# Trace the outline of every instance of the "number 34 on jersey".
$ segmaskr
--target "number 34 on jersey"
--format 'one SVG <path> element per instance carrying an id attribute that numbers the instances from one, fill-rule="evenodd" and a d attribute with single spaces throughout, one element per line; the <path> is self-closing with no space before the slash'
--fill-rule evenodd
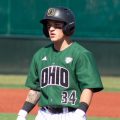
<path id="1" fill-rule="evenodd" d="M 68 93 L 68 91 L 63 91 L 61 95 L 62 95 L 61 103 L 64 104 L 72 103 L 70 104 L 75 105 L 77 99 L 76 95 L 76 91 L 74 90 L 72 91 L 70 92 L 72 93 Z"/>

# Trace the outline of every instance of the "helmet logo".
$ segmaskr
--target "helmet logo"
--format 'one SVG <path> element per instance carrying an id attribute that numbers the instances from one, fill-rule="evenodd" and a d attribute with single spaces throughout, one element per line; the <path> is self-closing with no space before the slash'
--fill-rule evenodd
<path id="1" fill-rule="evenodd" d="M 57 11 L 53 8 L 49 8 L 51 9 L 48 9 L 47 16 L 54 16 L 55 15 L 55 11 Z"/>

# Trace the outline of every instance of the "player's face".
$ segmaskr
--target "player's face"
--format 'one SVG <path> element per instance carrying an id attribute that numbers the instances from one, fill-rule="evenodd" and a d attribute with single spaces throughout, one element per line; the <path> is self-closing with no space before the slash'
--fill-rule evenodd
<path id="1" fill-rule="evenodd" d="M 64 23 L 63 22 L 53 21 L 52 20 L 47 22 L 47 27 L 49 35 L 50 38 L 52 42 L 56 42 L 62 40 L 64 37 L 65 36 L 62 29 L 63 29 L 64 25 Z"/>

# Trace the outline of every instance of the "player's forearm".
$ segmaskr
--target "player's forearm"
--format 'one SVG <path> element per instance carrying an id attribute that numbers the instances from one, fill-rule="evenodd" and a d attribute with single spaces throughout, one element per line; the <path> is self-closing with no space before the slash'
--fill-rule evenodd
<path id="1" fill-rule="evenodd" d="M 84 89 L 82 93 L 80 98 L 80 102 L 84 102 L 88 104 L 89 106 L 90 104 L 92 99 L 93 93 L 91 89 Z"/>
<path id="2" fill-rule="evenodd" d="M 40 92 L 36 91 L 31 89 L 28 94 L 25 102 L 22 108 L 22 110 L 24 110 L 28 113 L 32 110 L 38 101 L 40 97 Z"/>
<path id="3" fill-rule="evenodd" d="M 21 120 L 24 119 L 25 120 L 25 119 L 27 115 L 34 107 L 38 101 L 40 97 L 40 92 L 34 90 L 30 90 L 27 96 L 25 103 L 24 103 L 22 108 L 19 112 L 18 115 L 17 120 Z"/>
<path id="4" fill-rule="evenodd" d="M 87 112 L 88 109 L 92 99 L 93 93 L 92 89 L 84 89 L 81 95 L 80 100 L 80 109 L 84 111 L 85 112 Z"/>
<path id="5" fill-rule="evenodd" d="M 38 101 L 40 97 L 40 93 L 41 92 L 37 91 L 31 89 L 28 94 L 26 100 L 28 102 L 33 103 L 31 104 L 36 104 Z"/>

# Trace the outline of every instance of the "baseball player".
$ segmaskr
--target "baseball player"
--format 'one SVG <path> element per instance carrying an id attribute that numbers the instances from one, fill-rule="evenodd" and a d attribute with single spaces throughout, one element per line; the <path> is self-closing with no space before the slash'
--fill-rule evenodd
<path id="1" fill-rule="evenodd" d="M 83 47 L 75 41 L 73 42 L 69 37 L 74 33 L 75 29 L 75 18 L 73 13 L 70 9 L 63 7 L 54 7 L 48 9 L 45 13 L 44 18 L 40 22 L 43 26 L 43 32 L 45 36 L 51 40 L 51 44 L 38 50 L 33 57 L 32 61 L 28 75 L 25 85 L 30 88 L 30 89 L 24 104 L 23 105 L 18 114 L 17 120 L 26 120 L 27 115 L 34 107 L 38 103 L 40 108 L 36 117 L 35 120 L 86 120 L 86 113 L 90 105 L 94 92 L 97 92 L 103 89 L 103 87 L 97 67 L 95 61 L 91 52 Z"/>

